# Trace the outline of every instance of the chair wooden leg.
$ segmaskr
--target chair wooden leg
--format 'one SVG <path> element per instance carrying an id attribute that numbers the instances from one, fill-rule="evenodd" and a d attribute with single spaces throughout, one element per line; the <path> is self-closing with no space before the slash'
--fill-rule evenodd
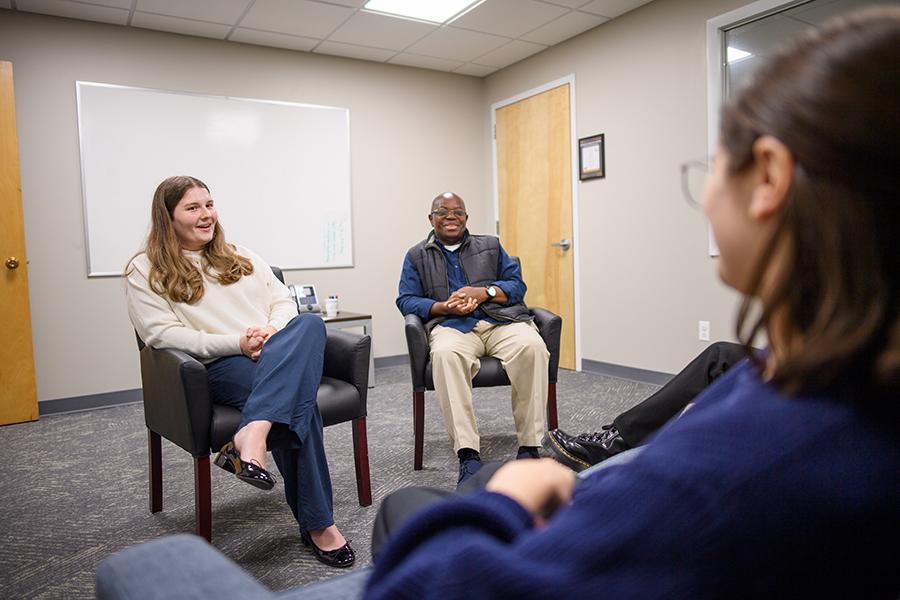
<path id="1" fill-rule="evenodd" d="M 414 470 L 422 470 L 423 466 L 424 423 L 424 391 L 414 391 L 413 396 L 414 430 Z"/>
<path id="2" fill-rule="evenodd" d="M 196 534 L 211 543 L 211 485 L 210 462 L 209 454 L 204 457 L 194 458 L 195 492 L 195 502 Z"/>
<path id="3" fill-rule="evenodd" d="M 372 504 L 372 500 L 368 453 L 366 422 L 365 416 L 353 420 L 352 425 L 355 467 L 359 504 L 362 506 L 368 506 Z"/>
<path id="4" fill-rule="evenodd" d="M 150 513 L 156 513 L 162 511 L 162 481 L 161 436 L 148 428 L 149 479 Z"/>
<path id="5" fill-rule="evenodd" d="M 557 401 L 556 394 L 556 384 L 551 382 L 548 386 L 548 397 L 547 401 L 548 421 L 548 430 L 558 429 Z"/>

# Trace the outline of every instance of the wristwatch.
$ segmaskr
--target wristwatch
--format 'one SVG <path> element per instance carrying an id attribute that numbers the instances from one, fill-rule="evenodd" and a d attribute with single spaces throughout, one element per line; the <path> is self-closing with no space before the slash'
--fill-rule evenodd
<path id="1" fill-rule="evenodd" d="M 488 301 L 492 300 L 496 297 L 497 293 L 497 291 L 495 287 L 491 285 L 492 286 L 486 286 L 486 288 L 485 289 L 488 297 Z"/>

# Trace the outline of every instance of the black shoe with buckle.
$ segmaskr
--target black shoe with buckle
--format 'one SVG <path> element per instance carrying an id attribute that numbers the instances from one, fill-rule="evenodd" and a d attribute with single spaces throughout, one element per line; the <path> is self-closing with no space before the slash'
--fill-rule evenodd
<path id="1" fill-rule="evenodd" d="M 312 539 L 310 535 L 307 531 L 301 531 L 301 541 L 306 547 L 311 547 L 317 560 L 329 566 L 340 568 L 347 568 L 353 565 L 355 561 L 355 553 L 350 544 L 350 540 L 346 540 L 345 544 L 338 549 L 326 551 L 319 548 Z"/>
<path id="2" fill-rule="evenodd" d="M 277 481 L 271 473 L 259 465 L 252 462 L 242 461 L 232 441 L 224 445 L 214 460 L 214 464 L 233 474 L 242 481 L 263 490 L 271 490 Z"/>
<path id="3" fill-rule="evenodd" d="M 552 430 L 546 433 L 542 441 L 542 445 L 551 455 L 555 459 L 576 471 L 581 471 L 629 448 L 615 427 L 608 425 L 603 427 L 603 431 L 572 436 L 558 429 Z"/>

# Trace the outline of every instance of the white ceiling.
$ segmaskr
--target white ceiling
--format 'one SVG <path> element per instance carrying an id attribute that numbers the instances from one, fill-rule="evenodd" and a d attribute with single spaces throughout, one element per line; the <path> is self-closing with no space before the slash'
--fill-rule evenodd
<path id="1" fill-rule="evenodd" d="M 362 11 L 365 0 L 0 0 L 1 8 L 268 46 L 446 71 L 482 77 L 581 33 L 646 3 L 651 0 L 486 0 L 448 25 L 438 25 L 384 16 Z"/>

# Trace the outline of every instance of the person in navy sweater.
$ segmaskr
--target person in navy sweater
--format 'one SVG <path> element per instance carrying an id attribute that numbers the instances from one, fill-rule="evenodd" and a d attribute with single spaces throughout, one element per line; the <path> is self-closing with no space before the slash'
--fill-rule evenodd
<path id="1" fill-rule="evenodd" d="M 484 490 L 436 503 L 406 521 L 379 552 L 366 598 L 576 598 L 839 597 L 896 599 L 900 593 L 900 573 L 895 553 L 900 544 L 900 258 L 893 240 L 900 228 L 897 194 L 900 157 L 900 75 L 900 9 L 881 7 L 836 20 L 773 57 L 723 111 L 719 146 L 704 193 L 704 206 L 720 248 L 719 277 L 746 296 L 736 323 L 740 338 L 748 347 L 764 331 L 769 348 L 732 368 L 699 396 L 690 411 L 668 424 L 627 464 L 605 463 L 584 480 L 552 459 L 509 462 L 495 473 Z"/>

